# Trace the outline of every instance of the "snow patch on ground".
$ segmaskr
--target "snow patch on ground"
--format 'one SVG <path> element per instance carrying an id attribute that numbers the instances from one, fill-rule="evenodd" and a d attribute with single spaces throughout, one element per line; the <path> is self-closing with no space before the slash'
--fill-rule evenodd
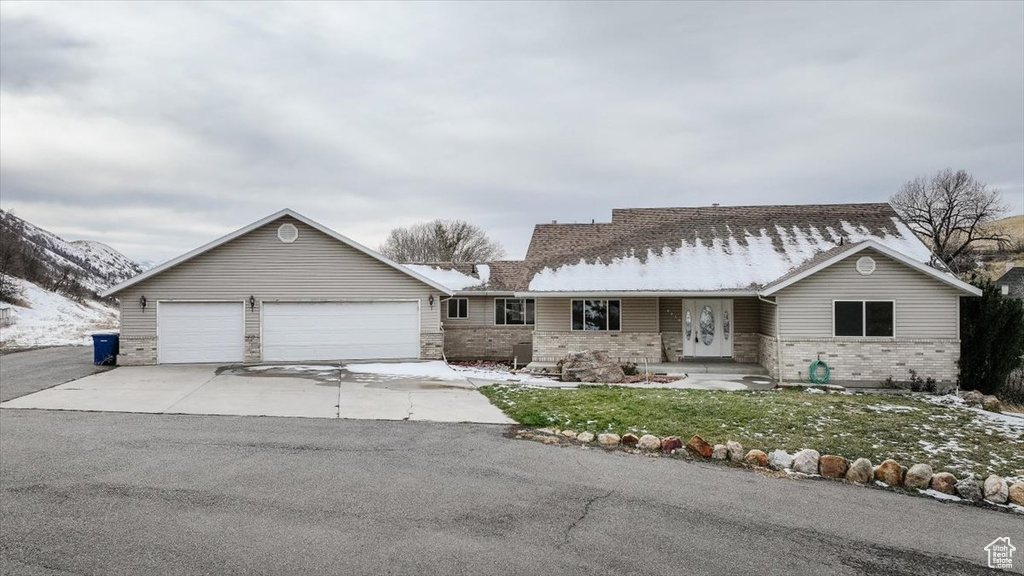
<path id="1" fill-rule="evenodd" d="M 925 490 L 918 490 L 921 494 L 929 496 L 941 500 L 961 501 L 962 499 L 957 496 L 948 494 L 931 489 Z"/>
<path id="2" fill-rule="evenodd" d="M 525 373 L 514 373 L 507 369 L 503 369 L 497 366 L 490 368 L 467 366 L 452 365 L 451 368 L 459 374 L 466 378 L 485 380 L 490 380 L 500 382 L 538 382 L 542 383 L 561 382 L 558 379 L 544 376 Z"/>
<path id="3" fill-rule="evenodd" d="M 8 326 L 0 327 L 0 342 L 5 347 L 23 347 L 77 345 L 92 345 L 91 334 L 95 332 L 114 331 L 118 330 L 118 310 L 99 302 L 88 300 L 80 303 L 44 289 L 33 283 L 14 277 L 13 282 L 20 288 L 23 298 L 29 306 L 25 307 L 12 305 L 13 323 Z"/>
<path id="4" fill-rule="evenodd" d="M 371 374 L 412 377 L 431 378 L 445 380 L 461 380 L 465 378 L 442 361 L 428 361 L 423 362 L 347 364 L 343 367 L 350 373 Z"/>

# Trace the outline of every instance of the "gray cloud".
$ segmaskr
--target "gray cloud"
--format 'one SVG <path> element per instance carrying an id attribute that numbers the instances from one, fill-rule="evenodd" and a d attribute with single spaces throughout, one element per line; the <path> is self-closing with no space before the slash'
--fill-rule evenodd
<path id="1" fill-rule="evenodd" d="M 881 201 L 915 175 L 955 166 L 1003 189 L 1015 212 L 1024 212 L 1024 10 L 1022 4 L 848 4 L 340 4 L 200 3 L 186 4 L 7 4 L 0 14 L 2 37 L 0 194 L 5 207 L 55 232 L 106 241 L 136 258 L 167 258 L 288 205 L 368 245 L 376 245 L 391 227 L 437 217 L 462 217 L 487 228 L 517 257 L 525 251 L 533 223 L 608 218 L 612 206 Z"/>

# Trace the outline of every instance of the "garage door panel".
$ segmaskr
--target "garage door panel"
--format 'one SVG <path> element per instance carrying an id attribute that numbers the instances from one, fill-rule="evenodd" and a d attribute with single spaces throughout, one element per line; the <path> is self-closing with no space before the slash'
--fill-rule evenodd
<path id="1" fill-rule="evenodd" d="M 171 363 L 242 362 L 244 353 L 244 306 L 240 303 L 159 302 L 158 307 L 158 363 Z"/>
<path id="2" fill-rule="evenodd" d="M 419 311 L 417 302 L 334 302 L 308 303 L 265 303 L 263 309 L 263 356 L 265 361 L 301 361 L 369 359 L 406 359 L 419 357 Z"/>

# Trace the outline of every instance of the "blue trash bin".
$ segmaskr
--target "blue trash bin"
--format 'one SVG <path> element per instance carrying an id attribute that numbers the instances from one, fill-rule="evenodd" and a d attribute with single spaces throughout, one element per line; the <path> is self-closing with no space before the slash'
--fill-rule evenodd
<path id="1" fill-rule="evenodd" d="M 94 364 L 99 366 L 106 365 L 115 365 L 117 355 L 119 351 L 119 333 L 96 333 L 92 335 L 94 346 Z"/>

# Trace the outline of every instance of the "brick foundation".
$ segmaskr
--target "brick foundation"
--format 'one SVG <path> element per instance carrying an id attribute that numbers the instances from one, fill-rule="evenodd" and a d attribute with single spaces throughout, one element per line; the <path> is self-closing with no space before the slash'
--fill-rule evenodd
<path id="1" fill-rule="evenodd" d="M 758 335 L 753 333 L 737 333 L 733 335 L 733 356 L 734 361 L 742 363 L 749 363 L 758 362 Z"/>
<path id="2" fill-rule="evenodd" d="M 244 354 L 243 361 L 246 363 L 257 363 L 261 361 L 261 343 L 260 336 L 257 332 L 256 334 L 246 334 L 245 337 Z"/>
<path id="3" fill-rule="evenodd" d="M 762 334 L 756 334 L 756 362 L 766 369 L 773 379 L 778 379 L 777 351 L 778 353 L 776 338 Z"/>
<path id="4" fill-rule="evenodd" d="M 663 357 L 670 362 L 678 362 L 683 360 L 683 337 L 682 332 L 662 332 Z"/>
<path id="5" fill-rule="evenodd" d="M 117 364 L 123 366 L 155 365 L 157 362 L 157 340 L 156 336 L 134 337 L 121 335 L 119 339 L 119 354 L 117 358 Z"/>
<path id="6" fill-rule="evenodd" d="M 828 363 L 831 369 L 831 382 L 841 383 L 846 382 L 881 383 L 891 376 L 895 381 L 906 382 L 910 377 L 909 369 L 914 369 L 922 380 L 930 377 L 946 387 L 953 387 L 959 374 L 957 363 L 960 356 L 960 341 L 956 339 L 919 340 L 915 339 L 898 340 L 880 339 L 848 340 L 820 339 L 805 339 L 797 340 L 783 339 L 781 343 L 783 378 L 794 381 L 807 381 L 809 364 L 819 357 Z"/>
<path id="7" fill-rule="evenodd" d="M 444 330 L 444 349 L 446 357 L 450 360 L 460 361 L 477 360 L 511 361 L 513 357 L 513 345 L 518 344 L 531 344 L 533 337 L 533 326 L 446 326 Z"/>
<path id="8" fill-rule="evenodd" d="M 444 335 L 439 332 L 435 333 L 420 333 L 420 359 L 442 359 L 443 355 Z"/>
<path id="9" fill-rule="evenodd" d="M 547 332 L 535 331 L 533 339 L 533 361 L 556 362 L 572 352 L 593 351 L 602 351 L 621 362 L 662 362 L 662 334 L 642 332 L 629 333 L 617 332 Z"/>

